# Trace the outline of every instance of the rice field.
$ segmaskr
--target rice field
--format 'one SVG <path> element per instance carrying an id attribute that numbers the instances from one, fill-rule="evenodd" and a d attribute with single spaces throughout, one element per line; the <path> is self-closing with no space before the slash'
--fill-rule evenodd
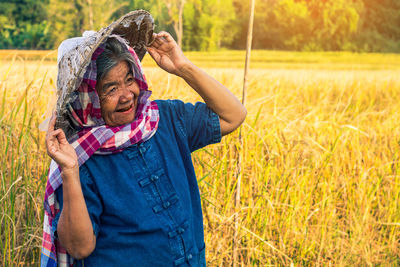
<path id="1" fill-rule="evenodd" d="M 305 266 L 312 265 L 335 266 L 400 266 L 400 114 L 400 55 L 386 54 L 314 53 L 297 53 L 273 51 L 254 51 L 246 103 L 248 115 L 242 127 L 243 147 L 238 140 L 238 131 L 224 138 L 220 144 L 213 145 L 192 154 L 202 196 L 207 258 L 208 266 L 231 266 L 235 214 L 239 214 L 239 266 Z M 56 73 L 55 52 L 0 51 L 0 266 L 37 266 L 39 262 L 43 219 L 42 203 L 49 161 L 44 144 L 45 133 L 39 130 L 39 125 L 50 113 L 55 100 L 55 85 Z M 240 98 L 242 89 L 244 53 L 236 50 L 210 53 L 190 52 L 188 56 L 225 85 Z M 144 63 L 146 75 L 155 99 L 177 98 L 192 102 L 201 100 L 182 80 L 162 72 L 146 56 Z M 238 153 L 242 154 L 241 206 L 234 207 Z M 46 60 L 39 60 L 47 54 Z"/>

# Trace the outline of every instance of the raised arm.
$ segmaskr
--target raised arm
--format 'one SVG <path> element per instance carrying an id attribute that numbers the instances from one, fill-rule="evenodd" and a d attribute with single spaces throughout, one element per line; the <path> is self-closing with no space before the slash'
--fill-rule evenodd
<path id="1" fill-rule="evenodd" d="M 57 227 L 58 238 L 63 246 L 71 256 L 77 259 L 81 259 L 89 256 L 95 247 L 96 241 L 96 236 L 94 235 L 93 228 L 88 212 L 82 191 L 80 182 L 78 161 L 76 153 L 74 149 L 68 142 L 62 129 L 53 130 L 57 116 L 53 116 L 49 123 L 49 127 L 46 138 L 46 142 L 47 152 L 50 157 L 55 160 L 60 167 L 63 181 L 63 207 Z"/>
<path id="2" fill-rule="evenodd" d="M 189 60 L 184 55 L 182 51 L 168 32 L 161 32 L 154 35 L 154 41 L 148 48 L 148 52 L 160 67 L 169 73 L 174 74 L 184 79 L 203 99 L 209 108 L 211 109 L 219 116 L 221 129 L 221 134 L 225 135 L 235 130 L 245 119 L 247 112 L 245 108 L 235 96 L 223 85 L 196 66 Z"/>

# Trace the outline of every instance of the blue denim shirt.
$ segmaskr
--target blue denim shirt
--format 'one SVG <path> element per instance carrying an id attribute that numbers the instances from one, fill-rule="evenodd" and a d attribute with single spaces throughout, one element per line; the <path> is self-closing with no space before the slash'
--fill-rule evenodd
<path id="1" fill-rule="evenodd" d="M 84 260 L 75 262 L 79 266 L 205 266 L 205 250 L 201 204 L 199 192 L 191 157 L 191 152 L 212 143 L 218 143 L 221 139 L 219 117 L 202 103 L 191 104 L 176 100 L 157 100 L 160 116 L 158 130 L 152 138 L 142 144 L 130 146 L 122 152 L 110 155 L 93 155 L 80 169 L 80 176 L 83 192 L 96 238 L 96 247 L 92 254 Z M 55 192 L 62 208 L 62 186 Z M 53 230 L 56 230 L 58 218 L 53 222 Z"/>

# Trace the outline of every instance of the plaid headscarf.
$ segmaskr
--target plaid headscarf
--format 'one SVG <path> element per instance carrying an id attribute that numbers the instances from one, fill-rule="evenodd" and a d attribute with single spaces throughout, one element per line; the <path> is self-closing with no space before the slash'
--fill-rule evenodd
<path id="1" fill-rule="evenodd" d="M 99 46 L 93 55 L 82 82 L 79 88 L 74 92 L 70 102 L 67 106 L 72 126 L 79 130 L 78 133 L 71 137 L 68 141 L 74 148 L 77 154 L 79 167 L 94 154 L 107 154 L 116 153 L 131 145 L 143 142 L 151 138 L 157 130 L 159 118 L 159 111 L 156 103 L 148 99 L 151 95 L 143 73 L 141 68 L 140 61 L 132 48 L 129 47 L 124 40 L 118 36 L 113 35 L 109 38 L 115 38 L 120 41 L 133 56 L 135 61 L 135 66 L 131 66 L 135 80 L 139 86 L 140 92 L 134 121 L 129 124 L 115 127 L 106 126 L 101 116 L 100 102 L 95 88 L 97 72 L 96 60 L 100 54 L 104 51 L 105 43 Z M 44 200 L 44 212 L 43 239 L 41 255 L 41 266 L 73 266 L 74 260 L 66 251 L 55 237 L 52 228 L 53 221 L 60 211 L 60 207 L 55 194 L 56 189 L 62 184 L 61 171 L 57 163 L 53 159 L 50 165 Z"/>

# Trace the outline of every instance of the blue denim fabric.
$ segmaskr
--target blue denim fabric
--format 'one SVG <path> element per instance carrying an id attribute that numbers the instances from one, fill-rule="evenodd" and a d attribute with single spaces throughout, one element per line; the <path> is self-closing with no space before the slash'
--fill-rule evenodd
<path id="1" fill-rule="evenodd" d="M 87 258 L 76 262 L 77 266 L 167 266 L 206 266 L 201 204 L 199 192 L 191 157 L 191 152 L 207 145 L 221 141 L 219 117 L 202 103 L 186 104 L 178 100 L 157 101 L 160 112 L 160 121 L 156 134 L 148 141 L 138 145 L 133 145 L 119 153 L 111 155 L 93 155 L 80 169 L 80 177 L 84 196 L 97 239 L 95 251 Z M 55 192 L 62 208 L 62 187 Z M 53 231 L 57 226 L 58 217 L 53 225 Z"/>

